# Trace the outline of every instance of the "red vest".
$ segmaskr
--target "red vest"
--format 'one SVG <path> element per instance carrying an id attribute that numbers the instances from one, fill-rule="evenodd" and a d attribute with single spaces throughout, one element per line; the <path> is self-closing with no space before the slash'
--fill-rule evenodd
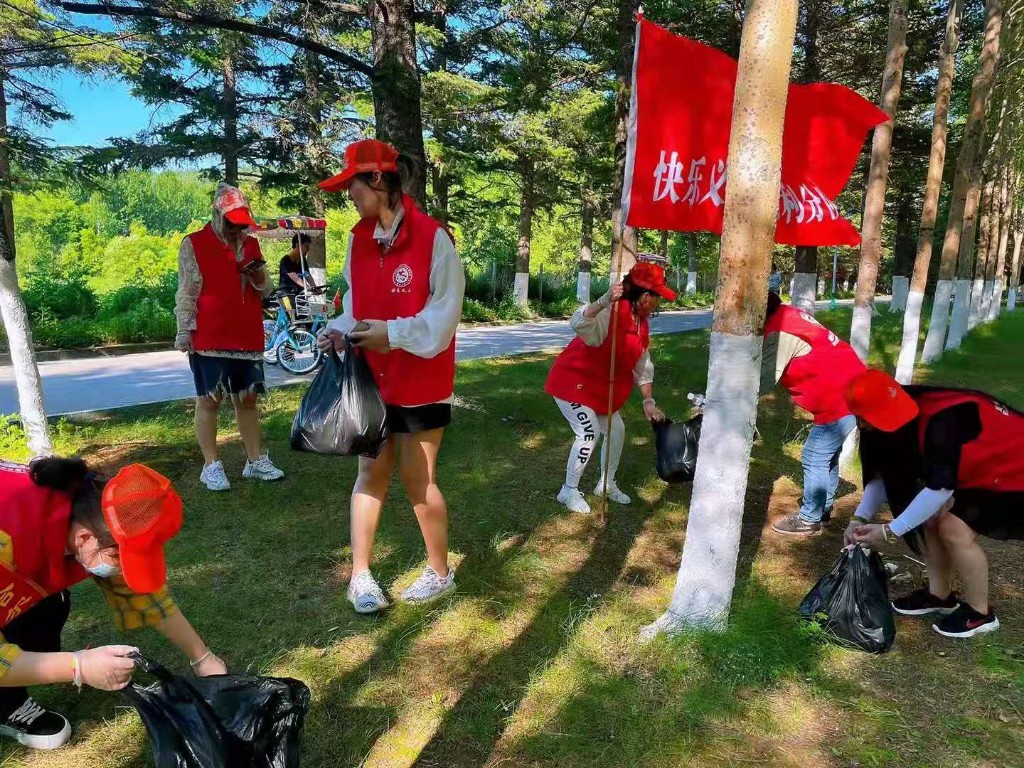
<path id="1" fill-rule="evenodd" d="M 0 629 L 43 596 L 57 593 L 85 579 L 89 574 L 66 553 L 71 511 L 70 499 L 66 494 L 37 486 L 32 481 L 25 466 L 0 462 Z M 29 585 L 11 577 L 12 571 Z"/>
<path id="2" fill-rule="evenodd" d="M 845 390 L 849 382 L 865 370 L 865 366 L 851 347 L 805 312 L 788 305 L 781 305 L 766 322 L 764 336 L 777 332 L 794 335 L 808 343 L 812 349 L 808 354 L 794 359 L 788 364 L 779 383 L 788 390 L 795 404 L 813 415 L 815 424 L 826 424 L 850 415 L 845 399 Z"/>
<path id="3" fill-rule="evenodd" d="M 241 274 L 234 250 L 216 236 L 210 223 L 200 231 L 189 235 L 202 278 L 202 286 L 197 305 L 196 328 L 192 335 L 192 343 L 195 350 L 216 351 L 263 351 L 264 345 L 261 298 L 259 293 L 247 280 L 243 291 Z M 258 242 L 254 237 L 244 237 L 242 265 L 262 257 Z"/>
<path id="4" fill-rule="evenodd" d="M 927 424 L 931 418 L 945 409 L 965 403 L 975 403 L 978 408 L 981 424 L 980 436 L 962 445 L 956 489 L 979 489 L 992 491 L 1015 492 L 1024 491 L 1024 413 L 1013 410 L 985 393 L 951 389 L 926 390 L 911 393 L 920 408 L 919 425 L 919 442 L 924 453 Z"/>
<path id="5" fill-rule="evenodd" d="M 545 391 L 558 399 L 587 406 L 600 415 L 607 415 L 612 336 L 610 332 L 601 346 L 589 346 L 577 336 L 556 359 L 546 383 Z M 635 321 L 630 303 L 622 299 L 616 306 L 619 316 L 616 332 L 616 359 L 612 406 L 613 412 L 620 410 L 628 398 L 634 386 L 633 375 L 634 369 L 643 353 L 649 346 L 649 328 L 647 320 Z"/>
<path id="6" fill-rule="evenodd" d="M 388 320 L 413 317 L 423 310 L 430 296 L 430 275 L 435 237 L 442 224 L 418 210 L 413 199 L 405 195 L 403 199 L 404 217 L 394 244 L 385 253 L 373 236 L 377 220 L 363 219 L 353 228 L 350 261 L 352 312 L 356 320 Z M 398 348 L 385 354 L 366 351 L 366 358 L 386 404 L 398 406 L 417 406 L 442 401 L 452 396 L 455 371 L 455 336 L 448 347 L 434 358 L 421 358 Z"/>

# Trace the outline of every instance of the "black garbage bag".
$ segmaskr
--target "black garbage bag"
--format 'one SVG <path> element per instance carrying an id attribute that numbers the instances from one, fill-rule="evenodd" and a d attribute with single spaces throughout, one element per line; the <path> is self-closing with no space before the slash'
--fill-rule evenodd
<path id="1" fill-rule="evenodd" d="M 667 419 L 662 422 L 651 422 L 655 434 L 657 471 L 660 478 L 669 483 L 681 483 L 692 482 L 695 471 L 702 419 L 699 415 L 684 423 L 675 423 Z"/>
<path id="2" fill-rule="evenodd" d="M 893 610 L 889 599 L 887 587 L 888 576 L 880 556 L 874 550 L 869 553 L 859 545 L 850 550 L 844 550 L 829 572 L 820 579 L 805 597 L 798 610 L 801 616 L 820 625 L 835 639 L 841 643 L 872 653 L 888 652 L 895 640 L 896 630 Z"/>
<path id="3" fill-rule="evenodd" d="M 309 688 L 299 680 L 245 675 L 224 675 L 201 678 L 187 678 L 172 674 L 160 664 L 135 653 L 136 667 L 156 676 L 157 682 L 145 687 L 133 682 L 121 692 L 139 714 L 150 737 L 156 768 L 299 768 L 299 740 L 311 698 Z"/>
<path id="4" fill-rule="evenodd" d="M 324 454 L 376 458 L 388 437 L 385 406 L 373 375 L 361 351 L 347 344 L 342 358 L 334 352 L 327 356 L 324 364 L 306 391 L 292 425 L 291 445 L 294 450 Z"/>

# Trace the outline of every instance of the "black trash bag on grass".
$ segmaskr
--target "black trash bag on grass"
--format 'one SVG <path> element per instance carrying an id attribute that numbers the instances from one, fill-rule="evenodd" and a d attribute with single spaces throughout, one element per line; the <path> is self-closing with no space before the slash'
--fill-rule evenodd
<path id="1" fill-rule="evenodd" d="M 121 693 L 138 712 L 149 734 L 156 768 L 299 768 L 299 739 L 311 699 L 309 688 L 299 680 L 234 674 L 189 678 L 174 675 L 158 663 L 135 653 L 132 657 L 138 668 L 155 676 L 158 681 L 146 687 L 132 681 Z"/>
<path id="2" fill-rule="evenodd" d="M 361 351 L 347 343 L 342 358 L 335 351 L 325 357 L 325 362 L 305 393 L 292 425 L 291 446 L 294 450 L 333 455 L 377 457 L 388 437 L 385 406 L 372 372 Z"/>
<path id="3" fill-rule="evenodd" d="M 684 423 L 675 423 L 667 419 L 661 422 L 651 421 L 655 435 L 657 472 L 661 479 L 669 483 L 681 483 L 692 482 L 695 471 L 702 416 L 698 415 Z"/>
<path id="4" fill-rule="evenodd" d="M 880 556 L 874 551 L 868 552 L 859 545 L 850 550 L 844 550 L 828 573 L 819 580 L 803 600 L 798 610 L 801 616 L 822 626 L 837 642 L 871 653 L 885 653 L 893 646 L 896 634 L 896 626 L 887 588 L 888 577 Z"/>

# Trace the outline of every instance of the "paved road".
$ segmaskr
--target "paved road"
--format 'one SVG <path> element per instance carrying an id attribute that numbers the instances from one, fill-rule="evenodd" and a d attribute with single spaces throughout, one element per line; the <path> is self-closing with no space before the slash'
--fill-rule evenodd
<path id="1" fill-rule="evenodd" d="M 185 356 L 175 351 L 163 351 L 113 357 L 55 361 L 40 363 L 47 413 L 53 415 L 112 409 L 127 406 L 182 399 L 194 396 L 192 377 Z M 522 354 L 564 347 L 573 336 L 566 321 L 546 321 L 511 326 L 479 327 L 461 330 L 457 338 L 457 356 L 459 361 Z M 693 311 L 663 313 L 651 321 L 652 334 L 678 333 L 711 327 L 710 310 Z M 11 366 L 0 366 L 0 414 L 17 412 L 19 408 Z M 267 366 L 268 385 L 276 386 L 309 379 L 293 376 L 275 366 Z"/>

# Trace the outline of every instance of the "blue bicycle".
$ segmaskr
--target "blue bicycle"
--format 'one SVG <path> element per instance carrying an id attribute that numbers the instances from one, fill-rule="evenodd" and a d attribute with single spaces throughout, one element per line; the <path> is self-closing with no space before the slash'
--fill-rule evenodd
<path id="1" fill-rule="evenodd" d="M 276 314 L 273 322 L 268 318 L 264 320 L 264 361 L 273 364 L 280 364 L 282 368 L 294 374 L 303 375 L 312 372 L 323 362 L 323 354 L 319 349 L 316 342 L 317 334 L 326 324 L 326 316 L 318 316 L 306 322 L 292 320 L 292 305 L 293 297 L 286 293 L 277 292 L 273 295 L 276 300 Z M 275 305 L 271 301 L 266 309 L 273 310 Z"/>

